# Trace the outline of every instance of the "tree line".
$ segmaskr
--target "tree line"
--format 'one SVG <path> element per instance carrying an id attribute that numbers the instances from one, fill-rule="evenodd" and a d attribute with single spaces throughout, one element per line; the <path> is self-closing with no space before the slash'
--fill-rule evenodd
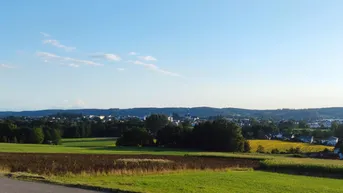
<path id="1" fill-rule="evenodd" d="M 56 145 L 61 143 L 61 134 L 59 130 L 57 129 L 44 126 L 30 127 L 25 126 L 21 127 L 19 127 L 15 124 L 13 122 L 7 121 L 3 121 L 5 122 L 0 122 L 0 142 L 9 143 L 23 143 L 40 144 L 44 143 L 49 144 L 56 144 Z"/>
<path id="2" fill-rule="evenodd" d="M 190 121 L 184 121 L 178 125 L 169 121 L 167 115 L 157 114 L 152 114 L 143 121 L 137 118 L 131 118 L 124 120 L 110 120 L 104 121 L 99 118 L 91 119 L 87 119 L 79 117 L 65 117 L 58 119 L 52 120 L 48 117 L 35 120 L 27 120 L 23 118 L 11 117 L 1 121 L 0 128 L 0 134 L 1 142 L 14 143 L 50 143 L 59 144 L 62 138 L 106 137 L 118 137 L 117 142 L 117 146 L 155 146 L 175 148 L 192 148 L 216 151 L 244 151 L 244 147 L 247 147 L 241 128 L 237 125 L 224 119 L 217 119 L 213 121 L 206 121 L 198 124 L 193 127 Z"/>
<path id="3" fill-rule="evenodd" d="M 186 120 L 179 124 L 174 123 L 169 121 L 167 116 L 162 114 L 153 114 L 149 116 L 144 120 L 136 118 L 128 118 L 124 120 L 111 119 L 103 120 L 97 117 L 92 119 L 84 118 L 79 115 L 62 115 L 60 114 L 53 117 L 45 117 L 38 119 L 31 119 L 16 117 L 9 117 L 0 121 L 0 141 L 10 143 L 32 143 L 61 144 L 61 138 L 111 137 L 118 137 L 116 142 L 118 146 L 155 146 L 175 148 L 190 148 L 215 151 L 249 151 L 249 145 L 247 139 L 259 139 L 268 134 L 281 132 L 285 134 L 310 135 L 319 138 L 325 138 L 333 135 L 338 137 L 343 138 L 343 125 L 333 124 L 333 128 L 326 130 L 313 130 L 307 129 L 299 130 L 299 126 L 306 127 L 306 124 L 301 122 L 296 126 L 293 121 L 284 121 L 277 124 L 269 121 L 261 121 L 251 120 L 249 125 L 241 127 L 234 123 L 229 121 L 222 117 L 217 117 L 210 120 L 200 122 L 193 126 L 190 121 Z"/>
<path id="4" fill-rule="evenodd" d="M 267 135 L 272 134 L 276 134 L 281 133 L 285 135 L 308 136 L 312 136 L 318 139 L 324 139 L 333 136 L 335 136 L 339 138 L 343 138 L 343 124 L 339 124 L 338 122 L 332 122 L 332 126 L 329 128 L 324 128 L 310 129 L 305 121 L 299 121 L 296 125 L 296 122 L 292 120 L 282 121 L 278 123 L 263 120 L 258 122 L 252 118 L 251 125 L 243 126 L 242 130 L 243 136 L 247 139 L 263 139 Z"/>
<path id="5" fill-rule="evenodd" d="M 235 123 L 222 119 L 218 119 L 211 121 L 200 122 L 193 127 L 189 124 L 182 124 L 178 125 L 168 122 L 163 115 L 152 115 L 147 119 L 146 128 L 133 128 L 124 132 L 122 136 L 117 140 L 116 145 L 119 146 L 155 146 L 173 148 L 188 148 L 212 151 L 224 151 L 237 152 L 250 151 L 250 147 L 247 141 L 243 137 L 241 128 Z"/>

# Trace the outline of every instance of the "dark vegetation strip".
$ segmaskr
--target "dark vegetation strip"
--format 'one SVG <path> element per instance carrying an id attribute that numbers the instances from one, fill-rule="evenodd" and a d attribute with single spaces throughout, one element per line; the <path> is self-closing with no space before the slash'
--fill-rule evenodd
<path id="1" fill-rule="evenodd" d="M 288 162 L 290 163 L 269 159 L 271 160 L 264 160 L 260 162 L 260 165 L 259 170 L 261 170 L 273 172 L 291 174 L 298 175 L 313 176 L 318 177 L 335 178 L 342 179 L 343 177 L 343 165 L 322 165 L 306 163 L 294 163 Z"/>

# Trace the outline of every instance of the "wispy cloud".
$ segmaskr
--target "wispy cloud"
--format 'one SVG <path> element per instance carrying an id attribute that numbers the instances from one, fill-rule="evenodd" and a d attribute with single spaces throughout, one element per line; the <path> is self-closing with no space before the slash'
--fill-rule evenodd
<path id="1" fill-rule="evenodd" d="M 83 60 L 74 58 L 59 56 L 51 53 L 45 52 L 37 52 L 36 55 L 42 59 L 43 59 L 44 62 L 50 62 L 63 63 L 68 63 L 69 66 L 73 67 L 77 67 L 80 65 L 100 66 L 103 66 L 103 64 L 88 60 Z"/>
<path id="2" fill-rule="evenodd" d="M 4 64 L 0 64 L 0 68 L 3 68 L 12 69 L 16 67 L 10 65 Z"/>
<path id="3" fill-rule="evenodd" d="M 41 32 L 39 33 L 45 37 L 50 37 L 52 36 L 48 34 L 43 32 Z"/>
<path id="4" fill-rule="evenodd" d="M 141 60 L 150 61 L 157 61 L 157 59 L 152 56 L 141 56 L 139 57 Z"/>
<path id="5" fill-rule="evenodd" d="M 118 71 L 124 71 L 126 69 L 124 68 L 117 68 Z"/>
<path id="6" fill-rule="evenodd" d="M 62 48 L 63 49 L 66 51 L 72 51 L 76 49 L 77 48 L 73 47 L 66 46 L 62 44 L 57 40 L 51 39 L 47 39 L 49 40 L 43 40 L 44 45 L 45 44 L 49 44 L 58 48 Z"/>
<path id="7" fill-rule="evenodd" d="M 117 55 L 113 54 L 94 54 L 90 56 L 94 58 L 105 59 L 111 61 L 120 61 L 121 59 L 121 57 Z"/>
<path id="8" fill-rule="evenodd" d="M 137 61 L 128 61 L 128 63 L 130 63 L 142 66 L 150 70 L 154 70 L 153 71 L 168 75 L 173 76 L 180 76 L 180 74 L 168 71 L 160 68 L 154 64 L 145 63 L 141 61 L 135 60 Z"/>
<path id="9" fill-rule="evenodd" d="M 68 63 L 68 66 L 76 68 L 78 68 L 80 65 L 74 63 L 70 63 L 69 65 Z"/>
<path id="10" fill-rule="evenodd" d="M 81 99 L 77 99 L 75 104 L 77 108 L 78 107 L 85 107 L 86 104 L 85 101 L 84 101 Z"/>
<path id="11" fill-rule="evenodd" d="M 129 52 L 128 55 L 135 56 L 133 55 L 138 55 L 138 53 L 134 52 Z"/>

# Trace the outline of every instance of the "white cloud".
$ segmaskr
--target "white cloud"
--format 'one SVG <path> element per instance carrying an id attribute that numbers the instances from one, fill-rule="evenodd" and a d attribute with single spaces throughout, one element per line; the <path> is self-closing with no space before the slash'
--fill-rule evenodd
<path id="1" fill-rule="evenodd" d="M 77 101 L 76 99 L 76 107 L 85 107 L 85 103 L 82 99 L 78 99 Z"/>
<path id="2" fill-rule="evenodd" d="M 50 37 L 52 36 L 48 34 L 43 32 L 41 32 L 39 33 L 45 37 Z"/>
<path id="3" fill-rule="evenodd" d="M 75 47 L 71 47 L 63 45 L 57 40 L 51 39 L 47 39 L 49 40 L 43 40 L 43 43 L 46 44 L 51 44 L 53 46 L 64 49 L 66 51 L 72 51 L 76 49 Z"/>
<path id="4" fill-rule="evenodd" d="M 127 55 L 135 56 L 133 55 L 137 55 L 139 54 L 135 52 L 131 52 Z"/>
<path id="5" fill-rule="evenodd" d="M 132 63 L 138 65 L 142 65 L 146 64 L 140 61 L 136 60 L 137 61 L 133 61 Z"/>
<path id="6" fill-rule="evenodd" d="M 121 60 L 120 56 L 113 54 L 93 54 L 95 55 L 90 56 L 94 58 L 98 58 L 105 59 L 111 61 L 119 61 Z"/>
<path id="7" fill-rule="evenodd" d="M 41 58 L 42 58 L 44 62 L 48 62 L 65 63 L 69 63 L 69 67 L 70 66 L 71 66 L 70 64 L 73 64 L 72 67 L 76 67 L 76 65 L 82 65 L 99 66 L 103 66 L 103 64 L 88 60 L 82 60 L 74 58 L 66 57 L 59 56 L 51 53 L 43 52 L 37 52 L 36 55 Z"/>
<path id="8" fill-rule="evenodd" d="M 3 68 L 12 69 L 16 67 L 10 65 L 4 64 L 0 64 L 0 68 Z"/>
<path id="9" fill-rule="evenodd" d="M 177 73 L 171 72 L 160 68 L 154 64 L 145 63 L 140 61 L 136 61 L 138 60 L 134 61 L 128 61 L 126 62 L 142 66 L 148 69 L 164 74 L 172 76 L 181 76 Z"/>
<path id="10" fill-rule="evenodd" d="M 157 59 L 151 56 L 140 56 L 139 58 L 146 61 L 157 61 Z"/>
<path id="11" fill-rule="evenodd" d="M 126 69 L 122 68 L 117 68 L 118 71 L 124 71 Z"/>
<path id="12" fill-rule="evenodd" d="M 68 66 L 76 68 L 78 68 L 80 65 L 74 63 L 70 63 L 69 65 L 68 63 Z"/>

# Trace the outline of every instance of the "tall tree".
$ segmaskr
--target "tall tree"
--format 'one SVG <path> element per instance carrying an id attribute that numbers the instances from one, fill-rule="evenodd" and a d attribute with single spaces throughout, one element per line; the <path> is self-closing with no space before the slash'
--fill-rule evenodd
<path id="1" fill-rule="evenodd" d="M 154 142 L 153 138 L 148 131 L 144 128 L 133 128 L 129 130 L 124 132 L 122 136 L 116 141 L 116 145 L 119 146 L 150 146 L 154 144 Z"/>
<path id="2" fill-rule="evenodd" d="M 204 123 L 201 123 L 195 126 L 192 133 L 193 143 L 193 147 L 206 150 L 221 151 L 232 151 L 230 152 L 239 151 L 244 151 L 244 139 L 241 132 L 241 128 L 237 125 L 224 119 L 220 119 L 213 121 L 208 121 Z"/>
<path id="3" fill-rule="evenodd" d="M 145 123 L 147 129 L 151 134 L 156 135 L 158 131 L 159 130 L 167 125 L 169 121 L 167 116 L 162 114 L 153 114 L 146 118 Z"/>
<path id="4" fill-rule="evenodd" d="M 161 146 L 170 147 L 182 147 L 184 143 L 184 137 L 185 133 L 183 128 L 182 127 L 171 124 L 168 124 L 168 125 L 159 130 L 157 133 L 156 140 L 157 138 L 157 145 Z"/>
<path id="5" fill-rule="evenodd" d="M 44 140 L 44 133 L 42 128 L 38 127 L 34 128 L 33 127 L 30 137 L 30 143 L 39 144 L 41 144 Z"/>

